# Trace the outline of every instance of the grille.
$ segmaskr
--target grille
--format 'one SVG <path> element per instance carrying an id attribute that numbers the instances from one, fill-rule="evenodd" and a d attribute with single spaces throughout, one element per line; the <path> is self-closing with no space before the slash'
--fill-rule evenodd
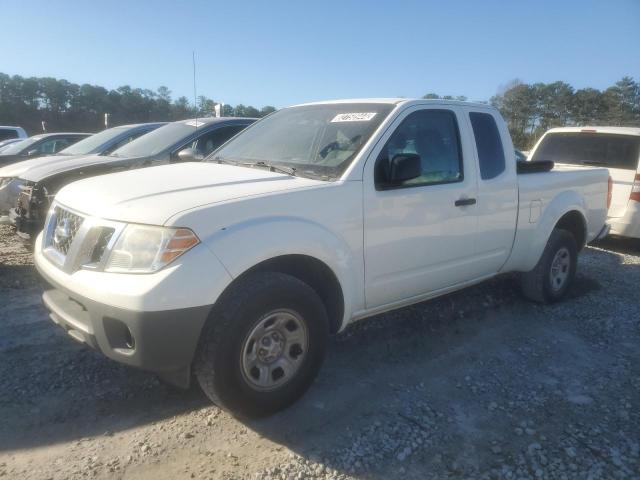
<path id="1" fill-rule="evenodd" d="M 83 218 L 60 207 L 55 207 L 55 224 L 52 233 L 51 244 L 54 249 L 60 253 L 66 256 L 75 237 L 78 230 L 82 224 Z"/>

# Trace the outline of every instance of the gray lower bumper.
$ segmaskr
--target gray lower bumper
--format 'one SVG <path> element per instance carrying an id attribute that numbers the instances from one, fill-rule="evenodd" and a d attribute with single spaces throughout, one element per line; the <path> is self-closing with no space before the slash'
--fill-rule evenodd
<path id="1" fill-rule="evenodd" d="M 190 376 L 190 368 L 202 329 L 212 306 L 203 306 L 184 309 L 150 312 L 142 312 L 122 309 L 101 304 L 65 290 L 63 286 L 54 284 L 41 270 L 41 273 L 54 288 L 44 291 L 43 301 L 50 314 L 52 321 L 62 327 L 75 339 L 101 352 L 108 357 L 119 362 L 154 372 L 174 384 L 184 387 L 188 387 Z"/>

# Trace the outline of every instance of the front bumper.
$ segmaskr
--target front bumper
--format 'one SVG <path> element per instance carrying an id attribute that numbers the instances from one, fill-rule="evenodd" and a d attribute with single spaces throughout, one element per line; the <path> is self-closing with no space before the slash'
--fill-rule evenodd
<path id="1" fill-rule="evenodd" d="M 9 220 L 16 228 L 16 232 L 23 240 L 34 240 L 38 233 L 42 230 L 50 202 L 45 190 L 41 185 L 21 185 L 14 205 L 9 211 Z"/>
<path id="2" fill-rule="evenodd" d="M 166 379 L 181 386 L 188 385 L 190 368 L 201 332 L 212 306 L 231 281 L 230 274 L 205 244 L 196 245 L 169 265 L 154 273 L 144 274 L 110 273 L 94 268 L 93 257 L 97 239 L 94 235 L 103 221 L 84 215 L 81 225 L 71 236 L 71 245 L 65 250 L 56 250 L 63 260 L 51 256 L 53 247 L 42 248 L 49 242 L 50 229 L 38 236 L 34 246 L 34 262 L 38 271 L 53 288 L 45 292 L 43 299 L 53 321 L 61 326 L 74 338 L 95 348 L 114 360 L 158 373 Z"/>
<path id="3" fill-rule="evenodd" d="M 9 212 L 8 219 L 8 223 L 16 227 L 16 235 L 25 240 L 33 240 L 42 229 L 43 225 L 41 221 L 37 221 L 30 218 L 26 214 L 19 212 L 17 208 L 12 208 Z"/>
<path id="4" fill-rule="evenodd" d="M 211 305 L 160 311 L 136 311 L 106 305 L 69 291 L 50 277 L 43 269 L 38 268 L 39 272 L 52 287 L 44 292 L 43 301 L 50 314 L 51 320 L 62 328 L 75 339 L 101 352 L 109 358 L 128 365 L 155 372 L 168 381 L 182 387 L 189 385 L 191 363 L 196 350 L 200 334 L 211 309 Z"/>
<path id="5" fill-rule="evenodd" d="M 10 224 L 10 210 L 15 207 L 21 192 L 24 181 L 18 179 L 14 179 L 7 184 L 2 185 L 0 188 L 0 224 Z"/>

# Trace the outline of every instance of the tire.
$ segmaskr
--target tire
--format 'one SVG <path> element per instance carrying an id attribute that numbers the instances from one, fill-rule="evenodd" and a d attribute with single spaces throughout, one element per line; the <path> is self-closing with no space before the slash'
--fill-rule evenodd
<path id="1" fill-rule="evenodd" d="M 212 311 L 201 336 L 194 362 L 195 375 L 203 391 L 217 405 L 235 414 L 250 417 L 265 416 L 289 406 L 305 393 L 318 373 L 324 358 L 329 329 L 328 317 L 321 299 L 311 287 L 291 275 L 273 272 L 257 272 L 241 280 L 223 295 Z M 270 346 L 264 347 L 268 339 Z"/>
<path id="2" fill-rule="evenodd" d="M 574 236 L 568 231 L 561 229 L 554 229 L 551 234 L 544 251 L 535 268 L 529 272 L 522 274 L 521 279 L 521 285 L 524 296 L 538 303 L 552 303 L 561 299 L 566 293 L 574 280 L 577 264 L 577 246 Z"/>

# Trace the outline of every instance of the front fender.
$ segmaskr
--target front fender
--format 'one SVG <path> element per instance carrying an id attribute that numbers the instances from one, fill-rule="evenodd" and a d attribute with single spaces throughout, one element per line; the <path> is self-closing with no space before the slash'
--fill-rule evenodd
<path id="1" fill-rule="evenodd" d="M 345 240 L 324 226 L 304 218 L 284 216 L 272 216 L 249 220 L 225 227 L 203 241 L 219 259 L 234 279 L 261 262 L 284 255 L 306 255 L 321 261 L 332 270 L 341 286 L 344 299 L 344 314 L 343 327 L 351 316 L 351 312 L 364 308 L 364 297 L 361 282 L 363 274 L 362 254 L 353 251 Z"/>
<path id="2" fill-rule="evenodd" d="M 576 211 L 580 213 L 586 225 L 586 214 L 587 208 L 583 196 L 572 190 L 561 192 L 547 205 L 542 205 L 543 209 L 537 221 L 534 203 L 528 202 L 520 207 L 517 231 L 511 256 L 502 271 L 529 271 L 533 269 L 541 257 L 551 233 L 560 219 L 566 214 L 572 211 Z"/>

